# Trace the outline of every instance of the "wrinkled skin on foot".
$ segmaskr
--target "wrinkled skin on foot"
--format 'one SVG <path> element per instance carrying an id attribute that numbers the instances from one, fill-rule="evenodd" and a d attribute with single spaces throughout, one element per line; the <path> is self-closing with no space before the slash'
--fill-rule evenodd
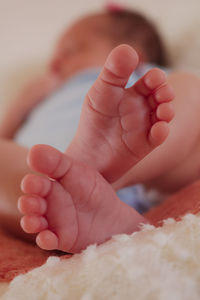
<path id="1" fill-rule="evenodd" d="M 31 174 L 26 175 L 22 183 L 22 189 L 25 195 L 19 198 L 19 209 L 25 215 L 21 221 L 21 225 L 24 230 L 29 233 L 38 233 L 36 240 L 38 246 L 46 250 L 57 249 L 68 252 L 76 253 L 84 249 L 89 245 L 95 243 L 101 243 L 109 239 L 112 235 L 122 233 L 130 233 L 139 229 L 139 224 L 146 221 L 136 211 L 120 201 L 112 188 L 96 170 L 92 169 L 84 164 L 74 160 L 50 146 L 42 145 L 37 145 L 31 149 L 29 156 L 29 162 L 31 169 L 49 176 L 49 178 Z"/>
<path id="2" fill-rule="evenodd" d="M 174 113 L 171 105 L 171 101 L 174 97 L 172 89 L 167 83 L 164 72 L 158 69 L 153 69 L 148 72 L 130 88 L 126 89 L 125 87 L 128 80 L 138 63 L 138 57 L 136 52 L 130 47 L 126 45 L 121 45 L 113 50 L 109 56 L 102 71 L 97 80 L 91 88 L 86 96 L 82 111 L 78 130 L 74 139 L 68 149 L 68 154 L 78 157 L 82 161 L 96 168 L 110 183 L 116 180 L 159 145 L 164 142 L 169 132 L 168 123 L 173 117 Z"/>
<path id="3" fill-rule="evenodd" d="M 37 145 L 30 150 L 29 157 L 29 165 L 32 170 L 44 174 L 45 177 L 30 174 L 25 177 L 22 184 L 22 191 L 26 194 L 19 199 L 19 210 L 25 215 L 21 221 L 22 228 L 29 233 L 38 233 L 36 241 L 39 246 L 44 249 L 57 249 L 73 253 L 78 252 L 93 243 L 101 243 L 109 239 L 112 235 L 122 233 L 131 233 L 139 228 L 140 223 L 146 223 L 145 219 L 134 210 L 119 200 L 110 184 L 121 176 L 166 139 L 168 132 L 168 122 L 173 118 L 173 111 L 170 103 L 174 96 L 170 87 L 166 82 L 165 74 L 160 69 L 152 69 L 139 80 L 131 88 L 125 89 L 129 77 L 138 64 L 138 55 L 130 46 L 122 45 L 113 50 L 109 56 L 98 78 L 87 94 L 84 102 L 79 126 L 75 137 L 71 144 L 64 154 L 47 145 Z"/>

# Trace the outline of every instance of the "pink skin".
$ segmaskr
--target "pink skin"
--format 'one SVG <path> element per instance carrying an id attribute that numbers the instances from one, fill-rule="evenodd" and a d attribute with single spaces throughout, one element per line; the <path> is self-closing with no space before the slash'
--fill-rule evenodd
<path id="1" fill-rule="evenodd" d="M 169 132 L 168 122 L 173 118 L 174 113 L 170 102 L 174 98 L 174 94 L 171 88 L 166 82 L 166 78 L 164 72 L 158 69 L 153 69 L 148 72 L 132 87 L 128 89 L 124 88 L 130 75 L 137 66 L 138 62 L 138 56 L 131 46 L 121 45 L 113 50 L 109 56 L 99 77 L 86 96 L 83 106 L 79 126 L 76 134 L 71 144 L 67 149 L 67 153 L 76 157 L 85 163 L 95 167 L 109 182 L 114 182 L 151 151 L 165 140 Z"/>
<path id="2" fill-rule="evenodd" d="M 138 230 L 138 226 L 141 222 L 145 224 L 145 219 L 139 214 L 128 206 L 120 201 L 111 187 L 101 175 L 95 170 L 80 162 L 76 161 L 55 149 L 49 146 L 43 145 L 37 145 L 30 150 L 29 161 L 31 168 L 40 172 L 50 177 L 51 179 L 30 174 L 25 177 L 22 183 L 22 190 L 27 194 L 19 199 L 19 205 L 20 211 L 27 215 L 22 218 L 21 223 L 22 228 L 28 233 L 35 233 L 39 232 L 36 239 L 38 246 L 46 250 L 57 249 L 73 253 L 79 252 L 90 244 L 103 242 L 110 238 L 113 234 L 126 232 L 127 233 Z"/>
<path id="3" fill-rule="evenodd" d="M 44 249 L 58 249 L 73 253 L 78 252 L 93 243 L 101 243 L 109 239 L 112 235 L 120 233 L 130 233 L 139 229 L 139 223 L 147 221 L 134 210 L 120 201 L 107 181 L 111 182 L 117 179 L 132 167 L 146 155 L 165 140 L 168 134 L 168 122 L 173 118 L 173 111 L 170 103 L 174 96 L 170 87 L 166 82 L 163 72 L 158 69 L 151 70 L 130 89 L 124 88 L 131 73 L 136 67 L 138 62 L 138 56 L 130 46 L 122 45 L 113 50 L 109 56 L 99 77 L 86 96 L 77 133 L 72 143 L 64 154 L 49 146 L 37 145 L 30 150 L 29 157 L 30 168 L 47 176 L 43 177 L 29 174 L 24 179 L 22 183 L 22 190 L 26 194 L 19 199 L 19 210 L 25 215 L 21 221 L 21 225 L 25 232 L 32 233 L 38 233 L 36 241 L 39 246 Z"/>

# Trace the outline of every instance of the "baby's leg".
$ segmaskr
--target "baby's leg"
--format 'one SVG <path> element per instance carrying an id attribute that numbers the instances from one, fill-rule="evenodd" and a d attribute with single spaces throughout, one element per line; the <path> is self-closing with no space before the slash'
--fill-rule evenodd
<path id="1" fill-rule="evenodd" d="M 27 214 L 21 219 L 21 224 L 24 230 L 28 233 L 38 233 L 36 240 L 37 244 L 42 248 L 47 250 L 56 249 L 74 253 L 78 252 L 85 248 L 89 245 L 95 243 L 101 243 L 105 241 L 115 234 L 124 233 L 129 234 L 139 229 L 140 222 L 145 223 L 145 219 L 133 209 L 119 200 L 111 186 L 97 171 L 84 164 L 73 159 L 53 148 L 46 145 L 36 145 L 31 150 L 29 156 L 29 162 L 32 169 L 43 174 L 50 178 L 33 175 L 27 175 L 22 182 L 22 189 L 26 194 L 19 199 L 19 208 L 22 213 Z"/>
<path id="2" fill-rule="evenodd" d="M 16 234 L 30 239 L 32 237 L 24 233 L 20 226 L 19 221 L 21 215 L 17 209 L 17 198 L 21 195 L 20 184 L 22 179 L 30 170 L 27 165 L 26 161 L 28 150 L 16 144 L 11 141 L 0 139 L 0 201 L 0 225 Z"/>

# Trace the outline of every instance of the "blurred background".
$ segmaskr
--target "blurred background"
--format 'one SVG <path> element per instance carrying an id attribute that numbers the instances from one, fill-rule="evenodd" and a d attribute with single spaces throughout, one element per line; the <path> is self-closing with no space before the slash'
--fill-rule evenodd
<path id="1" fill-rule="evenodd" d="M 102 0 L 4 0 L 0 0 L 0 95 L 0 106 L 1 104 L 0 119 L 6 106 L 27 82 L 44 72 L 46 64 L 58 37 L 63 30 L 79 17 L 92 12 L 102 10 L 108 1 Z M 171 60 L 174 66 L 181 68 L 193 69 L 200 70 L 200 0 L 167 0 L 117 0 L 113 3 L 118 3 L 142 12 L 156 23 L 160 30 L 163 34 Z"/>

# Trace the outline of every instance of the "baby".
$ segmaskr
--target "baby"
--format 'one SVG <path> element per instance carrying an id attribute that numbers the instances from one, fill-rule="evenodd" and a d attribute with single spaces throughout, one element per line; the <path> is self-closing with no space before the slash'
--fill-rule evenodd
<path id="1" fill-rule="evenodd" d="M 138 212 L 119 200 L 113 189 L 140 182 L 158 188 L 163 191 L 171 192 L 189 183 L 198 178 L 198 157 L 199 135 L 198 112 L 200 86 L 198 78 L 191 74 L 176 72 L 166 77 L 160 69 L 154 68 L 147 72 L 131 86 L 126 86 L 134 69 L 136 74 L 139 61 L 160 64 L 165 63 L 161 44 L 156 33 L 151 41 L 156 43 L 160 50 L 155 53 L 150 47 L 149 32 L 145 38 L 135 29 L 135 36 L 112 25 L 116 17 L 120 25 L 120 20 L 132 14 L 123 10 L 83 19 L 72 27 L 61 41 L 56 54 L 51 64 L 51 69 L 59 78 L 61 82 L 70 78 L 78 72 L 86 68 L 100 66 L 109 52 L 108 57 L 101 72 L 85 97 L 78 128 L 73 140 L 63 153 L 53 147 L 45 145 L 36 145 L 29 151 L 28 160 L 32 173 L 24 176 L 29 170 L 25 163 L 27 150 L 12 142 L 1 139 L 1 155 L 0 164 L 4 173 L 0 189 L 4 197 L 2 201 L 10 203 L 6 210 L 5 205 L 1 205 L 4 225 L 10 216 L 9 227 L 17 216 L 13 209 L 14 203 L 9 199 L 19 194 L 18 185 L 23 176 L 22 191 L 26 194 L 19 198 L 18 206 L 21 213 L 25 215 L 21 220 L 21 225 L 26 233 L 37 233 L 36 242 L 41 248 L 49 250 L 56 249 L 74 253 L 80 251 L 92 243 L 101 243 L 110 238 L 113 234 L 130 233 L 138 230 L 140 224 L 147 222 Z M 6 118 L 2 127 L 2 137 L 11 137 L 33 107 L 45 96 L 40 94 L 24 106 L 24 99 L 18 101 L 18 106 L 22 111 L 20 117 L 14 115 L 7 124 L 9 129 L 6 134 Z M 72 42 L 68 57 L 68 50 L 62 52 L 66 41 L 77 37 L 77 49 Z M 82 37 L 87 27 L 86 44 L 84 44 Z M 133 46 L 136 50 L 127 45 L 116 46 L 125 42 Z M 54 81 L 49 90 L 53 90 L 56 85 Z M 66 127 L 60 127 L 60 131 L 66 131 Z M 125 40 L 118 39 L 121 33 Z M 110 38 L 111 31 L 114 38 Z M 73 63 L 68 70 L 69 63 Z M 45 174 L 43 176 L 34 173 Z M 102 24 L 107 24 L 105 28 Z"/>

